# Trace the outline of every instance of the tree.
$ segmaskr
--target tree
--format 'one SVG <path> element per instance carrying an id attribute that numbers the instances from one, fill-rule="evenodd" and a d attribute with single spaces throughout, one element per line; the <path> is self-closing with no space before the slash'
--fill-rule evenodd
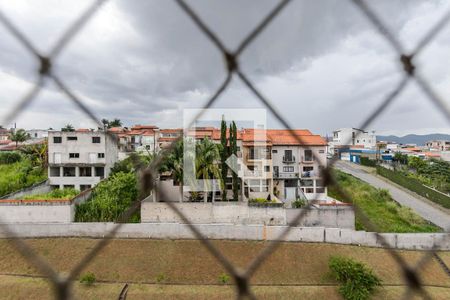
<path id="1" fill-rule="evenodd" d="M 411 168 L 415 169 L 419 174 L 423 172 L 423 170 L 427 165 L 427 163 L 422 159 L 418 157 L 410 156 L 412 157 L 408 157 L 408 166 Z"/>
<path id="2" fill-rule="evenodd" d="M 110 121 L 107 119 L 102 119 L 101 121 L 104 127 L 105 128 L 109 128 L 107 129 L 114 127 L 122 127 L 122 123 L 120 119 L 116 118 L 111 121 Z"/>
<path id="3" fill-rule="evenodd" d="M 227 201 L 227 197 L 226 180 L 228 172 L 228 167 L 226 161 L 229 155 L 229 149 L 227 139 L 227 125 L 223 115 L 222 117 L 221 128 L 221 146 L 220 150 L 221 168 L 222 190 L 222 201 Z"/>
<path id="4" fill-rule="evenodd" d="M 165 172 L 170 171 L 172 178 L 174 182 L 179 184 L 180 194 L 180 202 L 182 202 L 183 198 L 183 163 L 184 165 L 183 158 L 183 149 L 184 149 L 182 139 L 176 143 L 174 148 L 170 152 L 162 163 L 160 168 L 160 172 Z"/>
<path id="5" fill-rule="evenodd" d="M 16 148 L 18 147 L 18 143 L 21 142 L 23 142 L 30 138 L 30 135 L 23 129 L 19 129 L 11 133 L 10 134 L 10 139 L 16 143 Z"/>
<path id="6" fill-rule="evenodd" d="M 61 131 L 64 132 L 73 132 L 75 131 L 74 127 L 70 124 L 66 124 L 62 129 L 61 127 Z"/>
<path id="7" fill-rule="evenodd" d="M 42 143 L 44 144 L 35 144 L 29 145 L 20 149 L 20 151 L 24 154 L 30 159 L 34 166 L 37 166 L 43 169 L 47 169 L 48 154 L 47 143 Z"/>
<path id="8" fill-rule="evenodd" d="M 221 176 L 219 168 L 216 163 L 220 158 L 219 150 L 216 144 L 207 138 L 204 138 L 201 142 L 196 145 L 196 159 L 195 163 L 196 167 L 196 174 L 197 178 L 203 179 L 204 185 L 204 202 L 207 202 L 207 198 L 209 193 L 207 192 L 210 188 L 209 184 L 208 186 L 209 179 L 216 178 L 220 178 Z"/>
<path id="9" fill-rule="evenodd" d="M 235 122 L 233 121 L 230 125 L 230 154 L 235 154 L 233 155 L 237 156 L 237 128 Z M 238 183 L 239 177 L 238 179 L 238 174 L 234 172 L 232 172 L 232 179 L 233 199 L 234 201 L 238 201 L 239 194 L 238 187 Z M 234 167 L 235 171 L 237 166 Z"/>

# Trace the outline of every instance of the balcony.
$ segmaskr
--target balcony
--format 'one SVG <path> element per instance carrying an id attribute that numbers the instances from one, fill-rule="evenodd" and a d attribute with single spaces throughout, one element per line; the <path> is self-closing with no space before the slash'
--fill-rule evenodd
<path id="1" fill-rule="evenodd" d="M 285 179 L 294 179 L 299 177 L 299 175 L 298 173 L 288 172 L 275 172 L 273 176 L 274 178 Z"/>
<path id="2" fill-rule="evenodd" d="M 314 157 L 312 156 L 302 156 L 302 163 L 309 164 L 315 163 L 314 162 Z"/>
<path id="3" fill-rule="evenodd" d="M 304 171 L 306 172 L 302 172 L 301 175 L 302 178 L 312 178 L 317 177 L 320 175 L 316 172 L 314 171 Z"/>
<path id="4" fill-rule="evenodd" d="M 248 159 L 246 160 L 266 160 L 271 159 L 271 155 L 269 154 L 264 155 L 260 154 L 247 154 L 246 158 Z"/>
<path id="5" fill-rule="evenodd" d="M 295 160 L 295 156 L 283 156 L 283 160 L 282 158 L 283 163 L 295 163 L 296 159 Z"/>
<path id="6" fill-rule="evenodd" d="M 260 170 L 245 170 L 244 173 L 245 176 L 248 177 L 262 177 L 262 171 Z"/>

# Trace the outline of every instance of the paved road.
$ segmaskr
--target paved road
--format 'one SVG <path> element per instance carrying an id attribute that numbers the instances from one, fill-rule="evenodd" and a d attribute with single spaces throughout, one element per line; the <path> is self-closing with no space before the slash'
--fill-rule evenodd
<path id="1" fill-rule="evenodd" d="M 379 178 L 375 175 L 366 172 L 364 168 L 349 162 L 343 161 L 337 161 L 335 167 L 368 183 L 377 188 L 381 188 L 389 190 L 390 193 L 394 200 L 403 205 L 409 207 L 425 219 L 450 232 L 450 215 L 439 209 L 425 202 L 419 197 L 415 197 L 409 193 L 404 191 L 396 186 Z"/>

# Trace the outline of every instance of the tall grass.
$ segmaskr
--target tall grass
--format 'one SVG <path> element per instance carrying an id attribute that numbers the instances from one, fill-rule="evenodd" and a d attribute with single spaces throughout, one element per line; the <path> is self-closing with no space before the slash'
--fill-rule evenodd
<path id="1" fill-rule="evenodd" d="M 0 164 L 0 196 L 2 196 L 19 190 L 23 188 L 28 187 L 36 183 L 44 181 L 47 178 L 46 169 L 38 166 L 33 166 L 32 162 L 27 157 L 23 157 L 20 161 L 9 164 Z"/>
<path id="2" fill-rule="evenodd" d="M 399 233 L 416 232 L 439 232 L 440 228 L 422 218 L 409 208 L 400 205 L 394 201 L 387 190 L 374 188 L 374 187 L 350 175 L 335 169 L 334 174 L 338 184 L 351 196 L 355 204 L 362 210 L 372 223 L 376 225 L 380 232 L 395 232 Z M 335 187 L 331 186 L 328 189 L 328 195 L 338 200 L 345 201 L 337 191 Z M 368 230 L 361 221 L 360 215 L 356 214 L 356 229 L 361 230 Z"/>
<path id="3" fill-rule="evenodd" d="M 49 193 L 30 195 L 23 197 L 23 199 L 28 200 L 26 199 L 39 200 L 55 200 L 60 199 L 69 200 L 73 198 L 80 193 L 79 192 L 79 191 L 75 189 L 71 188 L 66 188 L 64 189 L 55 189 L 49 192 Z"/>

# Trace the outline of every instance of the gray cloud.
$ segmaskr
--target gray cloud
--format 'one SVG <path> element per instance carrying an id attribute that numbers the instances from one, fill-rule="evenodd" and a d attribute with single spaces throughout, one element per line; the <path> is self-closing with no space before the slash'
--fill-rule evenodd
<path id="1" fill-rule="evenodd" d="M 181 126 L 180 110 L 185 107 L 201 107 L 225 76 L 224 62 L 220 53 L 174 1 L 122 1 L 109 2 L 68 46 L 56 63 L 55 70 L 94 111 L 100 117 L 118 117 L 129 123 L 155 123 L 161 126 Z M 323 134 L 337 127 L 358 125 L 400 78 L 401 70 L 395 62 L 397 57 L 382 38 L 350 1 L 324 0 L 320 1 L 293 1 L 246 50 L 239 59 L 242 68 L 294 126 L 311 129 Z M 274 1 L 204 1 L 187 1 L 210 28 L 221 38 L 228 49 L 234 50 L 245 37 L 278 2 Z M 12 4 L 2 0 L 0 7 L 36 44 L 40 50 L 48 50 L 64 29 L 90 2 L 82 4 L 49 0 L 37 6 L 19 1 Z M 411 49 L 442 13 L 447 5 L 443 2 L 407 1 L 398 0 L 370 2 L 377 12 L 381 14 L 391 30 Z M 0 98 L 4 104 L 0 109 L 0 118 L 12 107 L 13 101 L 23 92 L 27 82 L 33 82 L 36 63 L 1 27 L 0 34 L 5 37 L 0 43 L 0 70 L 6 88 L 0 88 Z M 388 109 L 384 121 L 373 124 L 374 129 L 404 131 L 427 127 L 431 128 L 448 127 L 415 88 L 402 95 L 402 101 L 415 104 L 402 109 L 394 105 Z M 62 96 L 54 92 L 50 86 L 50 91 L 40 97 L 40 106 L 31 106 L 26 118 L 18 118 L 27 127 L 57 127 L 68 120 L 78 126 L 86 126 L 90 124 L 86 118 L 74 110 L 54 106 Z M 448 89 L 450 80 L 439 61 L 448 57 L 449 43 L 440 38 L 418 59 L 424 63 L 424 75 L 432 76 L 435 87 L 441 91 Z M 231 87 L 218 101 L 215 107 L 262 107 L 238 80 L 233 80 Z M 424 112 L 438 117 L 424 119 L 417 118 Z M 46 110 L 53 111 L 47 118 L 42 118 Z M 269 124 L 279 126 L 272 116 Z M 414 119 L 417 122 L 405 122 L 405 118 Z"/>

